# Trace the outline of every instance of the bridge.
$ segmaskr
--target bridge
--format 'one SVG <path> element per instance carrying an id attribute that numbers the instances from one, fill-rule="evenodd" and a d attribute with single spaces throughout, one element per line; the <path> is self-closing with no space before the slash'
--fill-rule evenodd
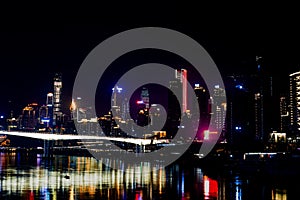
<path id="1" fill-rule="evenodd" d="M 104 141 L 110 141 L 135 144 L 139 146 L 144 147 L 147 145 L 153 144 L 155 145 L 160 144 L 164 144 L 169 143 L 169 139 L 151 139 L 133 138 L 115 137 L 101 136 L 83 135 L 61 134 L 48 133 L 34 132 L 9 131 L 8 131 L 0 131 L 0 135 L 24 137 L 43 140 L 44 144 L 44 157 L 48 157 L 51 155 L 50 150 L 53 146 L 53 141 L 72 140 L 76 140 L 87 141 L 94 140 L 95 142 Z"/>
<path id="2" fill-rule="evenodd" d="M 132 138 L 115 137 L 101 136 L 81 135 L 61 134 L 46 133 L 36 132 L 31 132 L 11 131 L 0 131 L 0 134 L 5 135 L 11 135 L 31 138 L 44 140 L 48 141 L 67 140 L 106 140 L 120 142 L 129 143 L 139 145 L 145 145 L 156 144 L 166 143 L 170 142 L 166 139 L 152 139 Z"/>

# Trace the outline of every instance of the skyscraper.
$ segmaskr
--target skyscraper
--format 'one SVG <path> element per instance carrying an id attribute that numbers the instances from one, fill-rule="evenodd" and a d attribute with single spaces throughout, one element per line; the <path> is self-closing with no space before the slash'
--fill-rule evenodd
<path id="1" fill-rule="evenodd" d="M 147 88 L 145 87 L 143 87 L 141 93 L 141 99 L 145 105 L 145 108 L 148 109 L 150 108 L 149 99 L 149 92 Z"/>
<path id="2" fill-rule="evenodd" d="M 208 128 L 209 123 L 210 119 L 210 113 L 208 113 L 208 106 L 211 101 L 209 101 L 209 95 L 207 90 L 199 84 L 195 84 L 194 91 L 196 95 L 197 99 L 194 100 L 194 104 L 192 110 L 191 108 L 192 114 L 192 115 L 200 110 L 200 124 L 197 135 L 197 138 L 202 139 L 204 130 L 207 130 Z"/>
<path id="3" fill-rule="evenodd" d="M 182 99 L 182 113 L 185 113 L 187 109 L 187 70 L 185 69 L 178 69 L 176 70 L 175 71 L 175 77 L 180 83 L 181 88 L 182 92 L 181 91 Z"/>
<path id="4" fill-rule="evenodd" d="M 112 109 L 114 116 L 114 117 L 119 118 L 120 118 L 121 114 L 121 109 L 123 97 L 122 99 L 122 92 L 123 88 L 121 88 L 116 85 L 113 89 L 112 87 L 113 94 L 112 92 Z"/>
<path id="5" fill-rule="evenodd" d="M 292 134 L 294 134 L 295 135 L 299 133 L 300 129 L 300 72 L 296 72 L 289 75 L 290 79 L 290 122 Z"/>
<path id="6" fill-rule="evenodd" d="M 226 114 L 227 108 L 227 104 L 225 99 L 224 101 L 225 93 L 225 89 L 220 87 L 219 85 L 215 85 L 215 87 L 212 95 L 208 101 L 209 108 L 209 112 L 211 115 L 211 121 L 212 123 L 210 128 L 211 130 L 209 131 L 214 131 L 221 130 L 223 133 L 225 130 Z"/>
<path id="7" fill-rule="evenodd" d="M 264 92 L 264 81 L 263 70 L 261 66 L 262 62 L 262 57 L 258 56 L 256 56 L 257 68 L 258 84 L 255 95 L 254 96 L 255 120 L 255 136 L 256 140 L 261 141 L 265 140 L 264 139 L 265 131 L 265 125 L 264 118 L 265 120 L 264 102 L 265 95 Z"/>
<path id="8" fill-rule="evenodd" d="M 53 125 L 59 128 L 61 124 L 62 120 L 61 100 L 62 80 L 62 76 L 61 73 L 56 73 L 54 77 L 54 82 L 53 105 Z"/>
<path id="9" fill-rule="evenodd" d="M 36 128 L 38 120 L 38 116 L 39 112 L 38 105 L 37 103 L 32 103 L 23 108 L 20 123 L 20 129 L 28 131 L 34 131 Z"/>
<path id="10" fill-rule="evenodd" d="M 48 111 L 49 125 L 52 129 L 53 127 L 52 128 L 53 124 L 53 93 L 49 93 L 47 94 L 46 105 L 48 109 Z"/>
<path id="11" fill-rule="evenodd" d="M 280 97 L 280 132 L 285 133 L 288 131 L 289 125 L 289 117 L 288 104 L 287 100 L 285 96 L 281 96 L 283 97 Z"/>
<path id="12" fill-rule="evenodd" d="M 264 132 L 264 125 L 263 120 L 264 122 L 263 102 L 263 94 L 262 94 L 258 92 L 254 94 L 254 102 L 255 126 L 255 136 L 256 140 L 263 140 Z"/>
<path id="13" fill-rule="evenodd" d="M 255 115 L 255 124 L 256 130 L 255 134 L 256 136 L 257 142 L 264 142 L 268 141 L 269 135 L 273 130 L 279 128 L 279 118 L 276 122 L 277 119 L 273 117 L 276 112 L 279 114 L 278 98 L 275 98 L 273 87 L 273 79 L 269 72 L 267 72 L 266 68 L 263 63 L 264 61 L 262 57 L 257 56 L 256 59 L 257 68 L 257 72 L 255 75 L 253 82 L 256 88 L 254 90 L 254 97 Z"/>

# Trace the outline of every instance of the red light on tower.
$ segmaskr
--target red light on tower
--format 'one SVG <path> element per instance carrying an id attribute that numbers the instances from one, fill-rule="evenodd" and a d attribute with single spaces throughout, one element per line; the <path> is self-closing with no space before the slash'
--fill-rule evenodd
<path id="1" fill-rule="evenodd" d="M 185 69 L 181 69 L 181 74 L 182 90 L 182 112 L 185 113 L 187 109 L 187 70 Z"/>

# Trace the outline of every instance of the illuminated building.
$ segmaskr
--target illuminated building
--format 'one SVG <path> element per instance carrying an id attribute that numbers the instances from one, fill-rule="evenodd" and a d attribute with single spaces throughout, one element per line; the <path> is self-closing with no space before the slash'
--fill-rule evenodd
<path id="1" fill-rule="evenodd" d="M 122 99 L 122 92 L 123 88 L 121 88 L 116 85 L 113 89 L 112 87 L 113 94 L 112 92 L 112 109 L 114 112 L 116 118 L 117 116 L 117 118 L 121 116 L 121 112 L 122 102 L 123 104 Z"/>
<path id="2" fill-rule="evenodd" d="M 56 73 L 54 77 L 54 82 L 53 105 L 53 117 L 54 117 L 53 121 L 53 125 L 60 127 L 62 118 L 61 102 L 61 98 L 62 82 L 62 76 L 60 73 Z"/>
<path id="3" fill-rule="evenodd" d="M 175 77 L 180 83 L 180 87 L 182 91 L 181 90 L 182 101 L 182 105 L 180 106 L 182 106 L 181 110 L 182 108 L 182 113 L 185 113 L 187 109 L 187 70 L 185 69 L 179 69 L 175 70 Z"/>
<path id="4" fill-rule="evenodd" d="M 130 115 L 129 112 L 130 114 L 129 105 L 129 100 L 126 98 L 125 97 L 122 101 L 121 113 L 121 117 L 124 121 L 125 120 L 131 119 Z"/>
<path id="5" fill-rule="evenodd" d="M 289 75 L 290 79 L 290 120 L 291 130 L 294 135 L 298 134 L 300 130 L 300 72 L 296 72 Z"/>
<path id="6" fill-rule="evenodd" d="M 193 112 L 200 112 L 200 123 L 198 131 L 197 136 L 198 139 L 202 139 L 203 137 L 204 130 L 207 130 L 210 119 L 209 106 L 212 103 L 207 90 L 199 84 L 195 84 L 194 89 L 197 99 L 195 99 L 193 109 L 191 110 L 193 116 Z"/>
<path id="7" fill-rule="evenodd" d="M 39 124 L 42 124 L 46 126 L 44 127 L 49 127 L 50 120 L 48 112 L 48 107 L 44 105 L 42 105 L 39 109 Z"/>
<path id="8" fill-rule="evenodd" d="M 212 95 L 208 101 L 209 108 L 208 113 L 210 113 L 211 116 L 210 119 L 212 121 L 209 132 L 214 132 L 221 129 L 222 133 L 225 131 L 226 117 L 227 106 L 226 99 L 224 98 L 226 94 L 225 93 L 225 89 L 220 87 L 219 85 L 215 85 L 215 87 Z"/>
<path id="9" fill-rule="evenodd" d="M 49 93 L 47 94 L 46 105 L 48 109 L 48 117 L 50 121 L 49 120 L 49 125 L 52 129 L 53 123 L 53 93 Z"/>
<path id="10" fill-rule="evenodd" d="M 187 70 L 185 69 L 175 69 L 175 76 L 173 80 L 169 81 L 169 87 L 172 92 L 169 92 L 168 95 L 167 120 L 166 127 L 168 127 L 167 133 L 169 138 L 175 136 L 171 134 L 178 132 L 177 131 L 179 126 L 184 120 L 187 116 Z M 179 96 L 178 99 L 174 92 L 176 92 Z"/>
<path id="11" fill-rule="evenodd" d="M 141 126 L 145 126 L 149 124 L 150 118 L 149 114 L 149 110 L 150 109 L 146 108 L 146 104 L 142 100 L 138 100 L 136 103 L 137 107 L 137 117 L 136 121 L 137 125 Z"/>
<path id="12" fill-rule="evenodd" d="M 261 93 L 258 93 L 254 94 L 254 96 L 255 101 L 254 103 L 255 119 L 255 138 L 258 140 L 262 140 L 264 129 L 263 118 L 264 120 L 263 111 L 263 95 Z"/>
<path id="13" fill-rule="evenodd" d="M 95 134 L 101 132 L 100 128 L 98 124 L 98 118 L 91 115 L 91 107 L 87 107 L 83 105 L 83 101 L 81 97 L 76 97 L 76 99 L 72 99 L 71 105 L 70 106 L 71 116 L 71 120 L 76 123 L 76 130 L 70 123 L 68 126 L 68 131 L 73 133 L 77 131 L 81 133 Z"/>
<path id="14" fill-rule="evenodd" d="M 37 125 L 38 121 L 38 104 L 36 103 L 31 103 L 33 104 L 28 104 L 27 106 L 23 108 L 20 123 L 20 129 L 23 130 L 30 131 L 34 131 Z"/>
<path id="15" fill-rule="evenodd" d="M 159 105 L 156 104 L 151 104 L 151 108 L 149 114 L 150 120 L 150 124 L 152 125 L 156 125 L 160 123 L 161 121 L 161 108 L 157 106 Z"/>
<path id="16" fill-rule="evenodd" d="M 172 133 L 176 133 L 181 122 L 182 113 L 182 109 L 180 109 L 180 105 L 181 106 L 178 99 L 173 92 L 169 92 L 168 95 L 167 117 L 166 126 L 168 129 L 167 130 L 168 138 L 173 137 Z M 169 81 L 169 86 L 171 90 L 171 91 L 175 91 L 180 94 L 182 90 L 180 81 L 177 79 Z"/>
<path id="17" fill-rule="evenodd" d="M 149 99 L 149 92 L 147 88 L 143 87 L 142 91 L 141 92 L 141 99 L 144 103 L 145 104 L 145 108 L 148 109 L 150 108 Z"/>
<path id="18" fill-rule="evenodd" d="M 280 131 L 283 132 L 287 132 L 289 127 L 289 118 L 288 103 L 286 97 L 280 97 Z"/>
<path id="19" fill-rule="evenodd" d="M 72 101 L 69 109 L 70 109 L 71 116 L 71 120 L 77 120 L 76 113 L 77 107 L 76 103 L 74 99 L 72 99 Z"/>
<path id="20" fill-rule="evenodd" d="M 112 87 L 113 95 L 112 94 L 113 99 L 112 97 L 113 106 L 117 106 L 120 100 L 118 97 L 118 95 L 119 97 L 121 93 L 123 89 L 124 88 L 121 88 L 116 85 L 113 89 Z"/>
<path id="21" fill-rule="evenodd" d="M 19 122 L 20 118 L 16 118 L 12 117 L 12 118 L 7 119 L 7 130 L 9 131 L 13 131 L 18 130 L 19 124 Z"/>
<path id="22" fill-rule="evenodd" d="M 279 107 L 277 102 L 274 98 L 273 89 L 273 81 L 272 76 L 269 75 L 263 65 L 263 58 L 257 55 L 256 60 L 257 68 L 257 72 L 253 80 L 252 79 L 252 84 L 256 86 L 254 90 L 254 97 L 255 119 L 255 137 L 258 142 L 267 142 L 269 135 L 268 133 L 272 131 L 279 124 L 274 117 L 275 112 L 279 112 Z"/>

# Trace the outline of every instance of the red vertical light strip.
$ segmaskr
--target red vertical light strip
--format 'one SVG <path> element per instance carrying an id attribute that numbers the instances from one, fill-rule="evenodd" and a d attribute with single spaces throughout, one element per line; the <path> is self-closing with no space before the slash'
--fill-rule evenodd
<path id="1" fill-rule="evenodd" d="M 181 69 L 182 86 L 182 112 L 185 113 L 187 109 L 187 70 L 185 69 Z"/>

